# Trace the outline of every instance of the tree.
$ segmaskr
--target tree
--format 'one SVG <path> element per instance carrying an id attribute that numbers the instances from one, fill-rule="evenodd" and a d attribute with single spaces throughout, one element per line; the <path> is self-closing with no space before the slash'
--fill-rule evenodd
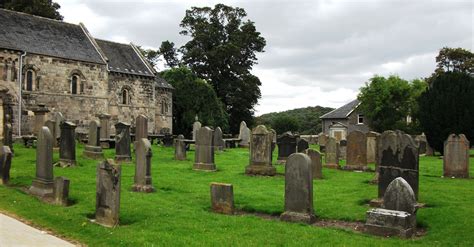
<path id="1" fill-rule="evenodd" d="M 158 53 L 162 55 L 168 67 L 173 68 L 178 66 L 179 65 L 179 61 L 177 51 L 175 47 L 173 46 L 176 45 L 172 42 L 168 41 L 163 41 L 159 49 Z"/>
<path id="2" fill-rule="evenodd" d="M 173 96 L 173 125 L 175 133 L 183 134 L 189 136 L 192 130 L 192 126 L 196 115 L 200 118 L 199 119 L 204 125 L 216 127 L 221 127 L 223 131 L 227 131 L 228 129 L 227 115 L 223 108 L 222 104 L 218 99 L 213 89 L 209 84 L 192 73 L 188 68 L 182 67 L 178 67 L 161 72 L 161 76 L 171 84 L 175 89 Z"/>
<path id="3" fill-rule="evenodd" d="M 468 50 L 461 48 L 453 48 L 443 47 L 436 58 L 437 65 L 435 71 L 435 75 L 439 75 L 448 72 L 458 72 L 470 74 L 468 73 L 474 73 L 474 54 Z"/>
<path id="4" fill-rule="evenodd" d="M 277 132 L 275 133 L 281 134 L 288 131 L 297 132 L 299 128 L 299 125 L 298 120 L 287 115 L 282 115 L 277 117 L 276 117 L 271 124 L 272 128 Z"/>
<path id="5" fill-rule="evenodd" d="M 156 51 L 152 49 L 144 49 L 140 46 L 137 46 L 142 55 L 146 60 L 152 67 L 155 67 L 160 60 L 159 55 L 160 57 L 160 55 L 159 51 Z"/>
<path id="6" fill-rule="evenodd" d="M 239 123 L 243 120 L 252 125 L 255 106 L 261 96 L 259 87 L 261 83 L 258 78 L 250 73 L 253 65 L 257 63 L 256 52 L 262 52 L 266 44 L 265 40 L 256 29 L 254 23 L 249 20 L 243 21 L 247 14 L 243 8 L 235 8 L 218 3 L 214 8 L 206 7 L 193 7 L 187 11 L 180 25 L 183 29 L 180 33 L 191 37 L 191 40 L 181 47 L 182 59 L 183 64 L 188 66 L 199 77 L 204 79 L 211 84 L 220 100 L 224 103 L 226 110 L 230 117 L 229 123 L 232 132 L 236 133 L 239 129 Z"/>
<path id="7" fill-rule="evenodd" d="M 370 127 L 377 132 L 381 132 L 392 129 L 399 129 L 411 133 L 416 132 L 418 122 L 416 118 L 418 106 L 416 99 L 426 87 L 426 83 L 421 80 L 415 80 L 411 83 L 396 76 L 392 75 L 387 78 L 380 76 L 375 76 L 369 80 L 365 87 L 361 88 L 358 98 L 361 103 L 360 108 L 369 121 Z M 406 116 L 412 116 L 413 120 L 411 124 L 407 123 Z"/>
<path id="8" fill-rule="evenodd" d="M 44 17 L 59 20 L 63 20 L 63 16 L 59 12 L 60 5 L 56 2 L 52 2 L 52 0 L 2 0 L 0 3 L 0 8 L 16 11 Z"/>
<path id="9" fill-rule="evenodd" d="M 442 153 L 444 148 L 444 142 L 449 134 L 465 134 L 468 139 L 472 142 L 474 138 L 474 77 L 468 74 L 456 71 L 454 72 L 447 72 L 440 74 L 435 77 L 426 91 L 419 97 L 419 115 L 421 126 L 427 137 L 428 142 L 432 148 Z"/>

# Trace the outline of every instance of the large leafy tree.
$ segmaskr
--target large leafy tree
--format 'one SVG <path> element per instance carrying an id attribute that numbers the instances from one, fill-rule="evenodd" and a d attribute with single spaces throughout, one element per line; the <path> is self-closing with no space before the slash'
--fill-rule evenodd
<path id="1" fill-rule="evenodd" d="M 447 72 L 437 75 L 432 81 L 429 87 L 419 98 L 419 116 L 421 125 L 431 147 L 443 154 L 443 144 L 449 134 L 465 134 L 470 141 L 474 141 L 474 79 L 472 75 L 456 71 L 457 72 Z"/>
<path id="2" fill-rule="evenodd" d="M 159 54 L 162 55 L 168 67 L 173 68 L 179 66 L 180 63 L 178 57 L 178 53 L 174 43 L 167 40 L 168 41 L 163 41 L 158 51 Z"/>
<path id="3" fill-rule="evenodd" d="M 419 131 L 418 122 L 416 118 L 418 109 L 417 98 L 426 88 L 426 83 L 421 80 L 415 80 L 411 83 L 397 76 L 393 75 L 387 78 L 380 76 L 375 76 L 369 80 L 365 87 L 361 88 L 358 98 L 361 103 L 359 107 L 368 119 L 370 127 L 376 131 L 381 132 L 392 129 L 399 129 L 411 133 Z M 406 121 L 407 116 L 413 116 L 412 124 Z"/>
<path id="4" fill-rule="evenodd" d="M 236 133 L 239 129 L 239 123 L 243 120 L 249 124 L 253 122 L 254 107 L 261 96 L 259 87 L 261 83 L 258 77 L 251 74 L 251 69 L 257 62 L 256 52 L 262 52 L 266 44 L 265 40 L 256 29 L 254 23 L 249 20 L 243 20 L 247 15 L 244 9 L 227 6 L 223 4 L 217 4 L 214 8 L 206 7 L 193 7 L 187 11 L 180 25 L 183 29 L 180 34 L 190 36 L 191 40 L 181 47 L 182 59 L 183 64 L 188 66 L 197 76 L 206 80 L 211 84 L 219 98 L 224 104 L 230 118 L 229 123 L 232 132 Z"/>
<path id="5" fill-rule="evenodd" d="M 434 75 L 440 75 L 446 72 L 458 72 L 470 74 L 468 73 L 474 73 L 474 55 L 471 51 L 461 48 L 455 48 L 443 47 L 436 58 L 437 65 Z"/>
<path id="6" fill-rule="evenodd" d="M 63 20 L 63 16 L 59 12 L 60 5 L 52 0 L 0 0 L 0 8 L 21 12 L 53 19 L 59 20 Z"/>
<path id="7" fill-rule="evenodd" d="M 161 72 L 161 76 L 171 84 L 175 89 L 173 96 L 173 123 L 174 133 L 188 135 L 191 133 L 192 127 L 196 115 L 204 125 L 216 127 L 221 127 L 223 131 L 228 131 L 228 117 L 221 102 L 220 102 L 211 86 L 205 81 L 200 79 L 187 68 L 183 67 L 178 67 Z"/>

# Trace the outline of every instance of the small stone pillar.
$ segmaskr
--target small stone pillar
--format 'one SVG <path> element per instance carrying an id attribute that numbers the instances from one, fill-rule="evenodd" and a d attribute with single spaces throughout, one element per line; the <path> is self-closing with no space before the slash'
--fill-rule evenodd
<path id="1" fill-rule="evenodd" d="M 198 121 L 198 117 L 196 115 L 195 122 L 193 124 L 193 130 L 192 134 L 193 136 L 193 140 L 196 140 L 197 131 L 202 127 L 201 123 Z"/>
<path id="2" fill-rule="evenodd" d="M 233 186 L 232 184 L 216 183 L 211 183 L 211 206 L 213 211 L 217 213 L 228 214 L 233 214 L 234 212 L 234 205 Z"/>
<path id="3" fill-rule="evenodd" d="M 119 224 L 120 193 L 121 181 L 121 165 L 115 165 L 114 161 L 110 159 L 104 161 L 97 166 L 96 193 L 96 210 L 95 215 L 96 223 L 100 224 L 107 227 L 113 227 Z"/>
<path id="4" fill-rule="evenodd" d="M 252 132 L 251 140 L 250 145 L 250 163 L 245 170 L 245 174 L 249 175 L 253 175 L 274 176 L 276 173 L 276 168 L 272 166 L 271 160 L 272 152 L 272 141 L 273 133 L 268 131 L 264 125 L 258 125 Z"/>
<path id="5" fill-rule="evenodd" d="M 38 134 L 38 138 L 36 152 L 36 177 L 33 181 L 32 185 L 29 189 L 29 192 L 33 195 L 43 198 L 52 196 L 53 192 L 54 183 L 53 170 L 53 137 L 48 127 L 42 127 Z"/>
<path id="6" fill-rule="evenodd" d="M 443 176 L 446 177 L 465 178 L 469 178 L 469 159 L 470 143 L 464 134 L 457 135 L 451 134 L 444 143 L 443 169 Z"/>
<path id="7" fill-rule="evenodd" d="M 316 150 L 311 149 L 307 149 L 303 152 L 311 159 L 311 163 L 312 177 L 314 179 L 322 179 L 322 156 L 320 152 Z"/>
<path id="8" fill-rule="evenodd" d="M 129 162 L 132 160 L 131 155 L 131 149 L 130 124 L 123 122 L 118 122 L 115 126 L 116 131 L 115 140 L 116 141 L 115 148 L 116 153 L 115 157 L 115 161 L 118 162 Z"/>
<path id="9" fill-rule="evenodd" d="M 63 121 L 60 125 L 61 137 L 60 141 L 59 164 L 61 167 L 65 167 L 74 166 L 76 163 L 76 145 L 75 132 L 76 126 L 73 122 Z"/>
<path id="10" fill-rule="evenodd" d="M 295 153 L 289 156 L 285 167 L 285 211 L 281 214 L 280 219 L 284 221 L 297 222 L 301 222 L 309 224 L 313 223 L 316 219 L 313 208 L 313 184 L 311 170 L 311 160 L 306 154 L 300 153 Z"/>
<path id="11" fill-rule="evenodd" d="M 182 135 L 178 135 L 177 139 L 174 140 L 174 144 L 175 148 L 174 157 L 176 160 L 186 160 L 186 145 L 184 141 L 184 136 Z"/>
<path id="12" fill-rule="evenodd" d="M 65 206 L 69 205 L 68 204 L 68 200 L 69 190 L 70 180 L 66 178 L 61 176 L 62 177 L 56 177 L 54 180 L 54 203 L 58 205 Z"/>
<path id="13" fill-rule="evenodd" d="M 135 124 L 136 125 L 135 132 L 135 140 L 136 142 L 140 140 L 142 138 L 148 139 L 148 119 L 145 115 L 141 114 L 140 115 L 136 117 Z"/>
<path id="14" fill-rule="evenodd" d="M 152 192 L 156 189 L 152 186 L 151 165 L 151 161 L 152 155 L 151 144 L 149 140 L 145 138 L 142 138 L 138 140 L 137 139 L 136 158 L 135 174 L 134 181 L 135 183 L 132 188 L 133 191 L 142 192 L 148 192 L 146 193 Z"/>
<path id="15" fill-rule="evenodd" d="M 216 166 L 214 163 L 213 135 L 213 130 L 208 127 L 202 127 L 197 131 L 196 140 L 195 162 L 194 163 L 193 169 L 198 170 L 212 171 L 216 171 Z"/>
<path id="16" fill-rule="evenodd" d="M 96 120 L 91 120 L 89 124 L 88 142 L 84 149 L 83 155 L 89 158 L 96 159 L 101 159 L 104 157 L 103 154 L 102 149 L 100 145 L 100 130 L 101 128 L 99 122 Z"/>
<path id="17" fill-rule="evenodd" d="M 43 104 L 38 104 L 37 106 L 31 109 L 33 112 L 35 116 L 35 121 L 34 134 L 37 135 L 38 135 L 41 130 L 42 126 L 43 127 L 46 120 L 46 113 L 50 112 L 49 111 L 49 109 Z"/>
<path id="18" fill-rule="evenodd" d="M 215 131 L 214 132 L 214 150 L 217 151 L 223 151 L 225 146 L 225 143 L 223 139 L 223 133 L 220 127 L 217 127 Z"/>
<path id="19" fill-rule="evenodd" d="M 2 146 L 0 150 L 0 184 L 8 184 L 10 179 L 10 171 L 11 165 L 12 153 L 9 147 L 10 146 Z"/>

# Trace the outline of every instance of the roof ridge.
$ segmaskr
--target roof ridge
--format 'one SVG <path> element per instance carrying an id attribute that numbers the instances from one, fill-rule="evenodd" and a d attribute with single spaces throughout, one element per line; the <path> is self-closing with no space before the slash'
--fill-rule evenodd
<path id="1" fill-rule="evenodd" d="M 71 22 L 66 22 L 62 20 L 58 20 L 45 17 L 31 14 L 17 11 L 6 9 L 1 9 L 0 7 L 0 11 L 11 12 L 9 13 L 15 14 L 27 16 L 40 19 L 47 21 L 55 22 L 57 23 L 66 24 L 70 25 L 79 26 L 79 24 L 69 23 Z"/>
<path id="2" fill-rule="evenodd" d="M 123 43 L 109 40 L 97 38 L 93 38 L 96 40 L 104 42 L 112 43 L 126 46 L 130 46 L 130 44 Z"/>

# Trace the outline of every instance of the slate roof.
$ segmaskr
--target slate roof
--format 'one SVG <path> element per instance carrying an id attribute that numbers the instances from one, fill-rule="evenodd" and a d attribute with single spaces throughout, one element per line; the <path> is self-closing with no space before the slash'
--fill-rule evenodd
<path id="1" fill-rule="evenodd" d="M 107 58 L 108 60 L 108 67 L 110 71 L 115 72 L 136 75 L 144 76 L 148 76 L 155 77 L 154 73 L 149 69 L 141 58 L 130 44 L 123 44 L 105 40 L 95 39 L 97 43 Z"/>
<path id="2" fill-rule="evenodd" d="M 361 103 L 356 99 L 332 111 L 327 113 L 320 117 L 320 119 L 343 119 L 347 118 L 350 113 Z"/>
<path id="3" fill-rule="evenodd" d="M 155 83 L 156 81 L 156 86 L 157 86 L 161 88 L 173 89 L 175 88 L 171 85 L 164 79 L 157 75 L 156 78 Z"/>
<path id="4" fill-rule="evenodd" d="M 105 62 L 97 51 L 80 25 L 78 25 L 17 12 L 0 9 L 0 48 L 16 50 L 62 58 L 104 64 Z"/>

